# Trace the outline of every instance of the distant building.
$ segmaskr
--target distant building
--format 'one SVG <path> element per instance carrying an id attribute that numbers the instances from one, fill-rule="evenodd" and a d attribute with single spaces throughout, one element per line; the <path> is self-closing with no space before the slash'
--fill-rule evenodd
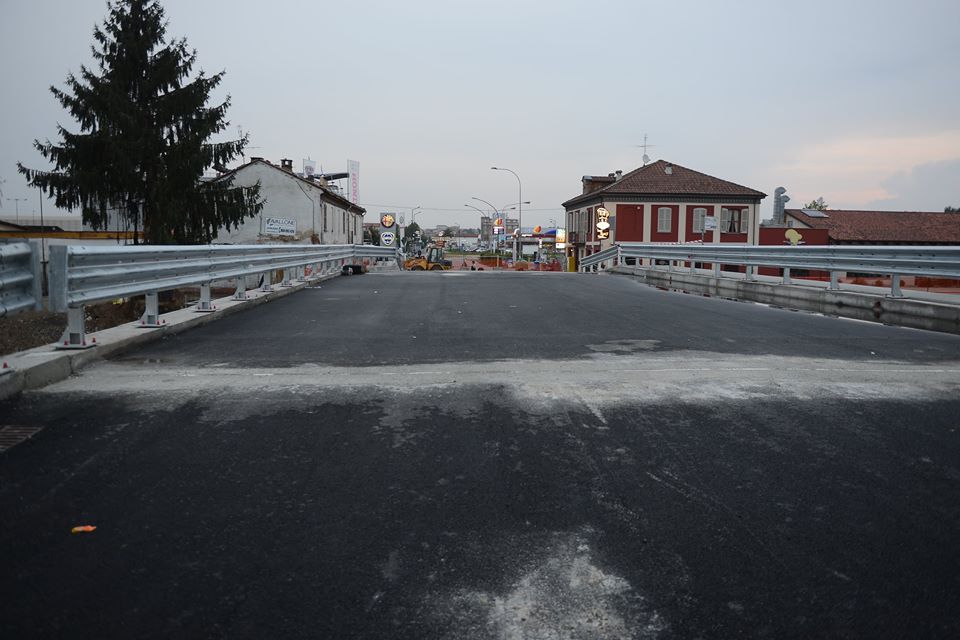
<path id="1" fill-rule="evenodd" d="M 703 240 L 708 243 L 731 242 L 757 244 L 759 235 L 758 207 L 765 193 L 708 175 L 662 160 L 623 174 L 619 171 L 603 176 L 582 176 L 583 193 L 563 203 L 566 213 L 568 255 L 579 260 L 621 241 L 642 242 L 686 242 Z"/>
<path id="2" fill-rule="evenodd" d="M 365 210 L 336 193 L 321 176 L 304 177 L 293 172 L 292 161 L 284 159 L 279 167 L 261 158 L 251 158 L 250 162 L 219 176 L 214 180 L 233 180 L 233 184 L 239 186 L 251 186 L 259 182 L 261 197 L 266 201 L 260 214 L 243 222 L 238 229 L 221 229 L 215 237 L 214 243 L 229 244 L 250 244 L 280 242 L 330 244 L 363 244 L 363 218 Z"/>
<path id="3" fill-rule="evenodd" d="M 960 245 L 960 212 L 873 211 L 853 210 L 836 210 L 784 209 L 784 226 L 800 230 L 811 229 L 826 231 L 826 244 L 837 245 L 865 244 L 872 245 Z M 819 244 L 814 241 L 807 244 Z"/>

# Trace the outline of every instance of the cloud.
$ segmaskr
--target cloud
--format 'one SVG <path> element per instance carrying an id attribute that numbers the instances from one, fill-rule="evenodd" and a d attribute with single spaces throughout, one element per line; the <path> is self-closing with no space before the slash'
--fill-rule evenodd
<path id="1" fill-rule="evenodd" d="M 909 210 L 940 211 L 947 206 L 960 207 L 960 157 L 947 160 L 924 164 L 914 167 L 907 171 L 898 172 L 883 182 L 883 188 L 891 197 L 876 200 L 870 203 L 870 208 L 889 210 Z"/>
<path id="2" fill-rule="evenodd" d="M 850 138 L 812 144 L 795 149 L 791 159 L 774 168 L 778 182 L 786 187 L 794 202 L 808 201 L 822 195 L 832 208 L 900 208 L 906 210 L 941 210 L 947 203 L 943 200 L 958 200 L 960 180 L 958 173 L 960 141 L 960 129 L 922 135 Z"/>

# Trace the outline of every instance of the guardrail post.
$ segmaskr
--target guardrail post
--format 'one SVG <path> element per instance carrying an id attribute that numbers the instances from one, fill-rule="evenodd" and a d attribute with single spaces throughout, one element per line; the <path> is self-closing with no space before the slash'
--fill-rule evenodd
<path id="1" fill-rule="evenodd" d="M 829 290 L 839 290 L 839 272 L 835 271 L 830 271 L 830 279 Z"/>
<path id="2" fill-rule="evenodd" d="M 900 283 L 900 279 L 898 274 L 891 274 L 891 297 L 904 297 L 901 288 Z"/>
<path id="3" fill-rule="evenodd" d="M 96 339 L 92 337 L 90 342 L 86 341 L 85 330 L 85 309 L 83 305 L 79 305 L 78 307 L 67 307 L 67 327 L 56 348 L 61 350 L 72 349 L 85 349 L 96 346 Z"/>
<path id="4" fill-rule="evenodd" d="M 783 269 L 783 273 L 782 284 L 791 284 L 790 273 L 790 268 L 788 267 L 784 267 Z"/>
<path id="5" fill-rule="evenodd" d="M 283 271 L 283 277 L 282 281 L 279 286 L 285 288 L 289 288 L 294 286 L 291 281 L 290 272 L 290 268 L 284 268 Z"/>
<path id="6" fill-rule="evenodd" d="M 260 292 L 268 293 L 273 291 L 270 280 L 271 280 L 271 272 L 268 271 L 262 274 L 263 282 L 259 289 Z"/>
<path id="7" fill-rule="evenodd" d="M 713 268 L 714 276 L 718 278 L 722 277 L 721 276 L 721 265 L 718 261 L 713 263 Z"/>
<path id="8" fill-rule="evenodd" d="M 296 280 L 301 283 L 307 282 L 308 280 L 306 276 L 306 265 L 301 265 L 303 266 L 298 267 L 298 274 Z"/>
<path id="9" fill-rule="evenodd" d="M 750 282 L 754 281 L 754 265 L 745 265 L 745 281 Z"/>
<path id="10" fill-rule="evenodd" d="M 200 287 L 200 298 L 195 309 L 195 312 L 210 312 L 215 311 L 216 308 L 212 305 L 211 298 L 211 286 L 209 282 L 205 283 L 202 283 Z"/>
<path id="11" fill-rule="evenodd" d="M 619 245 L 617 245 L 617 252 L 615 260 L 614 266 L 619 267 L 623 266 L 622 253 L 622 247 Z"/>
<path id="12" fill-rule="evenodd" d="M 233 298 L 235 300 L 245 300 L 250 299 L 246 292 L 246 276 L 241 275 L 237 277 L 237 284 L 235 292 Z"/>
<path id="13" fill-rule="evenodd" d="M 156 328 L 165 325 L 165 321 L 160 321 L 159 317 L 158 292 L 150 292 L 145 295 L 145 310 L 141 318 L 138 326 L 141 328 Z"/>

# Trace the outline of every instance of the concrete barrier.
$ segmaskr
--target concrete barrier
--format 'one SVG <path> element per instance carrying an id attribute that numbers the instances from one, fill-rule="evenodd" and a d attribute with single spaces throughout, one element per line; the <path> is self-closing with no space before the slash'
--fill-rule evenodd
<path id="1" fill-rule="evenodd" d="M 609 269 L 609 273 L 621 274 L 635 277 L 651 286 L 708 296 L 756 302 L 784 308 L 815 312 L 831 316 L 844 317 L 893 325 L 960 334 L 960 295 L 954 302 L 942 295 L 937 300 L 912 297 L 892 297 L 879 288 L 876 293 L 863 290 L 871 287 L 856 287 L 861 290 L 831 290 L 811 283 L 803 285 L 793 284 L 785 285 L 777 282 L 751 281 L 734 277 L 719 277 L 686 271 L 671 271 L 661 268 L 623 266 Z"/>

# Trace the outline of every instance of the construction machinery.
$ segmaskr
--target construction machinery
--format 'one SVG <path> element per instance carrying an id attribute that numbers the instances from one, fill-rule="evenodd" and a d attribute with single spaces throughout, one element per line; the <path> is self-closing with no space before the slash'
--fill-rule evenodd
<path id="1" fill-rule="evenodd" d="M 414 257 L 407 259 L 403 264 L 403 269 L 416 271 L 427 270 L 433 271 L 450 270 L 452 266 L 452 261 L 444 259 L 443 247 L 432 246 L 427 249 L 425 256 L 419 253 Z"/>

